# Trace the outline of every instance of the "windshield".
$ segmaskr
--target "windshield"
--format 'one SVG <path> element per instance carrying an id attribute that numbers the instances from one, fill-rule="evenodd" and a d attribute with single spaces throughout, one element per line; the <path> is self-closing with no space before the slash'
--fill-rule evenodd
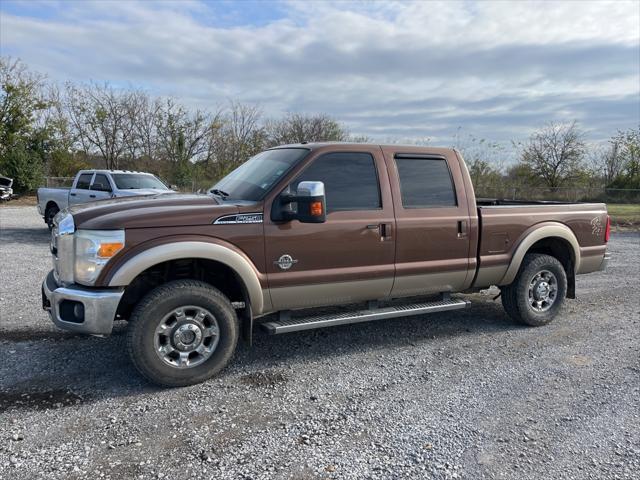
<path id="1" fill-rule="evenodd" d="M 159 179 L 152 175 L 148 174 L 112 174 L 112 177 L 118 189 L 124 190 L 125 189 L 151 189 L 168 190 L 167 186 L 162 183 Z"/>
<path id="2" fill-rule="evenodd" d="M 267 150 L 256 155 L 233 171 L 213 186 L 211 190 L 217 190 L 228 199 L 257 201 L 262 199 L 267 192 L 294 166 L 308 153 L 308 149 L 292 148 L 284 148 L 286 149 Z"/>

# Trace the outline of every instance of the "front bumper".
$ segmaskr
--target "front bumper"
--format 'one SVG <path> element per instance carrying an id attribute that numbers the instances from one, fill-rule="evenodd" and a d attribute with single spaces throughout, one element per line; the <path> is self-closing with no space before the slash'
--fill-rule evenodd
<path id="1" fill-rule="evenodd" d="M 111 333 L 117 309 L 124 291 L 123 289 L 93 289 L 76 285 L 65 287 L 58 286 L 52 269 L 45 279 L 42 285 L 42 295 L 43 309 L 48 311 L 51 319 L 56 326 L 62 329 L 88 334 L 101 335 L 107 335 Z"/>

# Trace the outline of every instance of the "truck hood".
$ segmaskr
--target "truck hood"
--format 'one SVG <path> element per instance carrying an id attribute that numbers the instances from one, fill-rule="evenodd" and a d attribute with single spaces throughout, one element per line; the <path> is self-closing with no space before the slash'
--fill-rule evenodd
<path id="1" fill-rule="evenodd" d="M 141 228 L 154 228 L 210 224 L 222 215 L 234 214 L 239 212 L 242 206 L 245 211 L 248 204 L 240 202 L 222 202 L 209 195 L 171 194 L 166 193 L 158 195 L 123 197 L 74 206 L 69 209 L 73 215 L 76 228 L 99 230 Z M 261 207 L 251 202 L 252 211 L 261 211 Z"/>

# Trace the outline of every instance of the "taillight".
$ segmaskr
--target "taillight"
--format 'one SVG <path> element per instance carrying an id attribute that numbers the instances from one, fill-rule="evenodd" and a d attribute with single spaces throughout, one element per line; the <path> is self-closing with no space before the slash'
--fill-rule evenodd
<path id="1" fill-rule="evenodd" d="M 611 221 L 610 216 L 607 215 L 607 221 L 605 231 L 605 236 L 604 240 L 606 244 L 609 241 L 611 228 Z"/>

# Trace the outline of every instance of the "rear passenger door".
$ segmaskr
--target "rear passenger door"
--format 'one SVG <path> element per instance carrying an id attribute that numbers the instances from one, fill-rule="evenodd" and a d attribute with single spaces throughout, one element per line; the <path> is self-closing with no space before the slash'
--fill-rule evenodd
<path id="1" fill-rule="evenodd" d="M 94 175 L 93 171 L 80 174 L 75 186 L 70 190 L 69 197 L 69 203 L 70 205 L 86 203 L 92 200 L 90 197 L 91 194 L 90 189 L 91 182 Z"/>
<path id="2" fill-rule="evenodd" d="M 464 186 L 454 184 L 453 178 L 461 178 L 460 166 L 453 152 L 432 154 L 416 153 L 387 148 L 385 155 L 391 178 L 396 216 L 396 278 L 391 296 L 398 297 L 461 290 L 466 284 L 467 277 L 470 273 L 469 258 L 470 253 L 469 228 L 469 215 Z"/>
<path id="3" fill-rule="evenodd" d="M 271 204 L 267 202 L 265 213 L 265 245 L 267 274 L 273 306 L 276 310 L 345 303 L 387 297 L 391 291 L 394 275 L 394 215 L 386 167 L 379 147 L 363 146 L 351 151 L 314 152 L 303 170 L 288 182 L 290 192 L 302 181 L 322 181 L 325 186 L 327 215 L 325 223 L 272 222 L 269 215 Z"/>

